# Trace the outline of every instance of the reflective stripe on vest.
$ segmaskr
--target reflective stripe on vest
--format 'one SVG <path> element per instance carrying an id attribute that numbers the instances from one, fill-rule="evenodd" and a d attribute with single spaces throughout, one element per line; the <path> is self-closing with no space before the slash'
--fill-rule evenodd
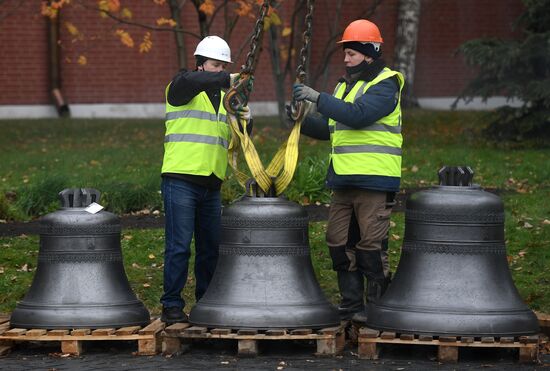
<path id="1" fill-rule="evenodd" d="M 223 180 L 225 176 L 227 165 L 227 151 L 230 139 L 230 129 L 226 121 L 226 112 L 222 103 L 225 92 L 221 92 L 220 106 L 217 114 L 207 94 L 203 90 L 184 106 L 171 106 L 166 99 L 166 130 L 164 142 L 165 149 L 162 169 L 162 173 L 176 173 L 208 176 L 212 174 Z M 169 85 L 166 89 L 167 94 Z"/>
<path id="2" fill-rule="evenodd" d="M 219 119 L 221 121 L 226 122 L 226 115 L 222 114 L 212 114 L 207 112 L 190 110 L 182 111 L 167 112 L 165 116 L 165 120 L 171 120 L 181 118 L 192 118 L 205 120 L 216 121 Z"/>
<path id="3" fill-rule="evenodd" d="M 229 146 L 228 141 L 222 138 L 202 135 L 192 134 L 170 134 L 165 136 L 165 142 L 191 142 L 208 144 L 215 145 L 222 145 L 226 150 Z"/>
<path id="4" fill-rule="evenodd" d="M 369 82 L 359 80 L 343 100 L 352 104 L 372 86 L 385 79 L 396 76 L 399 82 L 399 90 L 398 101 L 395 110 L 375 123 L 359 129 L 355 129 L 329 118 L 329 128 L 331 135 L 332 150 L 331 159 L 336 175 L 373 175 L 401 177 L 402 136 L 400 98 L 404 83 L 404 79 L 401 73 L 384 68 L 376 78 Z M 340 83 L 335 88 L 334 97 L 341 99 L 346 89 L 346 83 Z"/>
<path id="5" fill-rule="evenodd" d="M 376 123 L 370 125 L 367 127 L 360 129 L 367 131 L 385 131 L 396 134 L 401 134 L 401 125 L 397 126 L 393 126 L 382 124 Z M 339 122 L 336 122 L 336 125 L 330 125 L 329 130 L 332 134 L 336 130 L 358 130 L 348 126 Z"/>
<path id="6" fill-rule="evenodd" d="M 375 153 L 390 154 L 392 155 L 401 156 L 402 150 L 399 148 L 389 146 L 375 145 L 354 145 L 350 146 L 339 146 L 334 148 L 334 154 L 359 153 L 366 153 L 364 152 Z"/>

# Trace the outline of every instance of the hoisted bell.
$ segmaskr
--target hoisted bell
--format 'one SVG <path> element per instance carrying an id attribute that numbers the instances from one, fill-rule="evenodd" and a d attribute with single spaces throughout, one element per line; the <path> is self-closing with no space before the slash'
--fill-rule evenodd
<path id="1" fill-rule="evenodd" d="M 404 333 L 463 336 L 513 336 L 535 334 L 539 331 L 537 319 L 533 312 L 524 304 L 515 287 L 508 267 L 504 237 L 504 208 L 499 196 L 483 191 L 478 185 L 471 185 L 473 171 L 468 167 L 444 167 L 439 172 L 440 186 L 413 194 L 407 201 L 405 217 L 405 233 L 401 256 L 394 280 L 386 292 L 378 302 L 369 304 L 367 326 L 374 329 Z"/>
<path id="2" fill-rule="evenodd" d="M 94 189 L 78 189 L 66 189 L 59 193 L 62 205 L 62 209 L 45 216 L 40 220 L 40 245 L 37 268 L 31 287 L 24 298 L 16 307 L 10 319 L 11 327 L 57 329 L 121 327 L 136 325 L 146 325 L 150 320 L 149 312 L 133 293 L 124 271 L 120 242 L 120 219 L 112 213 L 87 209 L 92 202 L 99 202 L 100 193 Z"/>
<path id="3" fill-rule="evenodd" d="M 213 278 L 205 294 L 191 311 L 189 320 L 192 324 L 206 327 L 267 329 L 272 328 L 320 328 L 339 325 L 339 319 L 337 311 L 326 299 L 315 277 L 310 257 L 308 231 L 308 215 L 300 205 L 281 198 L 273 197 L 252 197 L 246 196 L 223 210 L 221 240 L 218 262 Z"/>

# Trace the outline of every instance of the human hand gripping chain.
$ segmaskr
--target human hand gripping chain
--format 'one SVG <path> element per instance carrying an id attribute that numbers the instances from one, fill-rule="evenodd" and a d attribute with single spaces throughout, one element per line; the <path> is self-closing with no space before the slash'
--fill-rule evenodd
<path id="1" fill-rule="evenodd" d="M 294 84 L 293 87 L 293 96 L 294 100 L 299 101 L 307 100 L 308 101 L 316 104 L 319 98 L 320 95 L 321 94 L 312 88 L 304 84 Z"/>

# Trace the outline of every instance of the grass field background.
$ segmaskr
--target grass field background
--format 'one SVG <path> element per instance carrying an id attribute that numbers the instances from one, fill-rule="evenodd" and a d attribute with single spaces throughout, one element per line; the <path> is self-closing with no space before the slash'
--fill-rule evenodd
<path id="1" fill-rule="evenodd" d="M 119 214 L 141 211 L 163 213 L 159 189 L 163 147 L 164 125 L 161 120 L 65 120 L 0 120 L 0 223 L 31 220 L 58 208 L 57 193 L 66 187 L 94 187 L 102 192 L 102 203 L 109 211 Z M 402 189 L 424 188 L 437 183 L 437 170 L 444 165 L 469 165 L 475 170 L 474 182 L 485 188 L 497 189 L 504 203 L 506 216 L 505 228 L 508 260 L 514 280 L 523 298 L 534 309 L 550 313 L 550 167 L 546 163 L 550 150 L 527 143 L 497 143 L 483 138 L 480 133 L 492 116 L 491 112 L 439 112 L 412 109 L 403 114 L 404 147 Z M 134 230 L 124 229 L 121 241 L 126 272 L 134 290 L 152 312 L 158 314 L 160 309 L 158 301 L 161 294 L 164 233 L 161 229 Z M 38 251 L 38 235 L 23 235 L 15 237 L 0 236 L 0 312 L 10 312 L 28 289 L 35 271 Z M 302 204 L 330 202 L 330 192 L 323 187 L 330 144 L 302 137 L 300 143 L 300 158 L 295 177 L 285 193 L 288 198 Z M 317 277 L 328 298 L 335 303 L 339 300 L 335 277 L 324 241 L 325 222 L 310 223 L 311 256 Z M 255 121 L 254 141 L 266 165 L 288 134 L 275 119 L 258 117 Z M 391 263 L 394 270 L 398 262 L 404 229 L 404 213 L 393 213 L 390 248 Z M 242 190 L 230 174 L 222 189 L 224 205 L 242 195 Z M 184 295 L 188 303 L 187 311 L 193 304 L 194 277 L 190 276 Z"/>

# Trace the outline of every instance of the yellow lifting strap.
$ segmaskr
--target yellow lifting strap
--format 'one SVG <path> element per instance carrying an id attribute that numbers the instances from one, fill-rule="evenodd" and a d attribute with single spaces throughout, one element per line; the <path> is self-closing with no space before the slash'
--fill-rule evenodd
<path id="1" fill-rule="evenodd" d="M 274 156 L 266 170 L 261 161 L 254 145 L 246 130 L 247 120 L 240 120 L 235 116 L 228 112 L 227 118 L 231 129 L 232 136 L 229 147 L 228 156 L 229 163 L 239 183 L 246 189 L 246 183 L 250 178 L 254 179 L 265 194 L 269 193 L 270 188 L 274 185 L 276 195 L 280 195 L 288 186 L 294 174 L 296 168 L 298 157 L 298 147 L 300 135 L 301 123 L 306 114 L 302 115 L 296 122 L 287 139 L 280 147 Z M 252 175 L 250 177 L 238 169 L 238 163 L 239 147 L 241 148 L 246 162 Z M 239 123 L 243 130 L 239 130 Z"/>

